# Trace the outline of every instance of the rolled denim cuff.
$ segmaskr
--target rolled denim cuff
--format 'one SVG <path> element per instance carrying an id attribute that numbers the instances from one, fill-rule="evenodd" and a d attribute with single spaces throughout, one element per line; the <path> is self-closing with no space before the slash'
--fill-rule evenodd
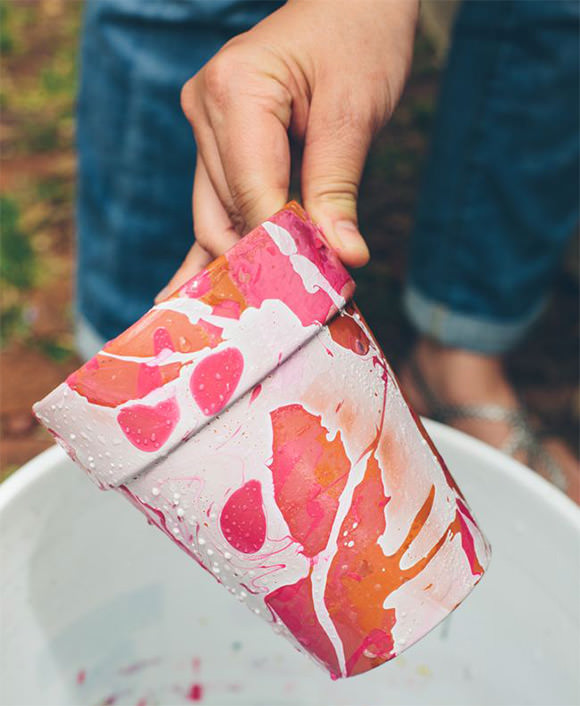
<path id="1" fill-rule="evenodd" d="M 544 310 L 546 302 L 542 300 L 524 316 L 510 321 L 500 321 L 480 316 L 466 314 L 451 310 L 447 305 L 429 298 L 411 285 L 406 285 L 403 297 L 404 308 L 410 321 L 419 332 L 446 346 L 469 350 L 484 354 L 496 355 L 505 353 L 512 348 L 522 339 Z"/>
<path id="2" fill-rule="evenodd" d="M 102 349 L 106 341 L 82 315 L 77 312 L 75 319 L 74 337 L 76 351 L 81 358 L 86 362 Z"/>

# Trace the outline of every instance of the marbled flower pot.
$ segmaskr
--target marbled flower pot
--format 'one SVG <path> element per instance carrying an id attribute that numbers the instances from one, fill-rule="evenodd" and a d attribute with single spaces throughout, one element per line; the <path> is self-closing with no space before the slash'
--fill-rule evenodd
<path id="1" fill-rule="evenodd" d="M 392 658 L 425 635 L 467 596 L 487 568 L 491 552 L 463 497 L 417 417 L 409 409 L 385 357 L 351 299 L 355 285 L 314 224 L 296 204 L 290 204 L 135 323 L 34 407 L 37 415 L 65 449 L 102 489 L 117 489 L 233 595 L 339 678 L 362 673 Z"/>

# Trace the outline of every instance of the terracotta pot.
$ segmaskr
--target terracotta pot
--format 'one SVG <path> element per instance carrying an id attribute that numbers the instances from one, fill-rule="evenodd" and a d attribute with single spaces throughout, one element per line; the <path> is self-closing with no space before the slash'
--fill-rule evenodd
<path id="1" fill-rule="evenodd" d="M 236 597 L 338 677 L 358 674 L 389 660 L 426 634 L 465 598 L 483 574 L 491 552 L 465 501 L 417 417 L 409 409 L 385 357 L 351 299 L 355 284 L 298 205 L 289 204 L 113 341 L 35 407 L 36 414 L 68 452 L 102 488 L 116 488 Z"/>

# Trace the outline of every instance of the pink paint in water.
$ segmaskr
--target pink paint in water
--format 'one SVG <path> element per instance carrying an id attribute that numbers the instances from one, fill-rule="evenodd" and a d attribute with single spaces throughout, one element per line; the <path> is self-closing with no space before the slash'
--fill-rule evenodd
<path id="1" fill-rule="evenodd" d="M 145 659 L 134 663 L 123 668 L 119 669 L 119 674 L 128 675 L 141 671 L 146 668 L 152 666 L 159 664 L 162 660 L 158 657 L 155 658 Z"/>
<path id="2" fill-rule="evenodd" d="M 195 683 L 191 685 L 191 686 L 187 694 L 187 700 L 194 702 L 200 702 L 203 698 L 203 687 L 200 683 Z"/>
<path id="3" fill-rule="evenodd" d="M 179 407 L 175 397 L 152 406 L 138 404 L 122 408 L 117 417 L 117 420 L 124 434 L 133 445 L 144 452 L 155 452 L 165 444 L 180 419 Z"/>
<path id="4" fill-rule="evenodd" d="M 256 480 L 251 480 L 246 483 L 230 496 L 224 506 L 220 518 L 220 525 L 225 538 L 232 547 L 241 552 L 247 554 L 256 552 L 264 545 L 266 534 L 266 520 L 263 507 L 263 502 L 260 483 Z"/>
<path id="5" fill-rule="evenodd" d="M 202 360 L 195 368 L 190 381 L 190 390 L 198 406 L 206 416 L 211 416 L 220 412 L 228 403 L 235 391 L 243 371 L 244 361 L 241 352 L 236 348 L 228 348 L 220 352 L 211 355 Z"/>

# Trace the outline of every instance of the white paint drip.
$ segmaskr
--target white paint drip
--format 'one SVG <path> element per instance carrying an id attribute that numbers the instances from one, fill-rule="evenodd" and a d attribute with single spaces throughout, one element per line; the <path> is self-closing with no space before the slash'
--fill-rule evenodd
<path id="1" fill-rule="evenodd" d="M 152 366 L 159 365 L 168 365 L 174 363 L 188 364 L 194 362 L 198 359 L 205 357 L 208 353 L 216 351 L 217 347 L 213 349 L 207 346 L 192 353 L 181 353 L 177 351 L 172 351 L 170 356 L 164 357 L 163 361 L 160 361 L 158 356 L 131 356 L 112 353 L 105 350 L 100 351 L 99 355 L 127 362 L 141 363 Z M 221 348 L 225 347 L 222 344 Z"/>
<path id="2" fill-rule="evenodd" d="M 205 319 L 212 314 L 212 306 L 198 299 L 185 296 L 180 296 L 158 303 L 152 308 L 152 312 L 162 310 L 169 311 L 173 311 L 184 314 L 192 324 L 198 323 L 201 318 Z"/>
<path id="3" fill-rule="evenodd" d="M 288 231 L 280 226 L 271 222 L 263 222 L 263 227 L 274 241 L 283 255 L 289 256 L 297 253 L 297 246 L 294 240 Z"/>
<path id="4" fill-rule="evenodd" d="M 282 254 L 288 256 L 294 270 L 300 277 L 307 292 L 312 293 L 320 289 L 327 293 L 334 305 L 339 309 L 344 307 L 346 303 L 345 299 L 335 290 L 312 261 L 303 255 L 298 254 L 296 244 L 288 232 L 283 228 L 271 222 L 265 222 L 262 225 L 279 249 Z"/>

